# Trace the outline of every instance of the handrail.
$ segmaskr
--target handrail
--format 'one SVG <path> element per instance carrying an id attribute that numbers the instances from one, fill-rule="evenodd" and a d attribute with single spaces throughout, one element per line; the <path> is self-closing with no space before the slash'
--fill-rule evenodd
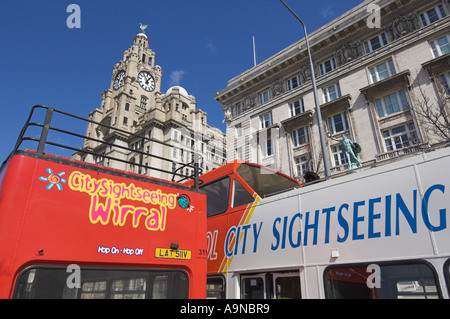
<path id="1" fill-rule="evenodd" d="M 199 190 L 199 176 L 203 170 L 198 166 L 198 162 L 200 155 L 193 150 L 185 148 L 194 155 L 194 160 L 189 163 L 179 162 L 154 154 L 145 152 L 92 137 L 83 135 L 60 128 L 51 125 L 54 120 L 54 114 L 60 114 L 64 116 L 90 123 L 118 132 L 123 133 L 130 137 L 134 137 L 142 140 L 156 143 L 172 149 L 175 147 L 180 149 L 180 145 L 174 146 L 145 136 L 132 133 L 128 131 L 85 118 L 43 105 L 36 105 L 32 107 L 28 117 L 20 133 L 13 150 L 3 163 L 1 169 L 5 165 L 12 155 L 18 151 L 24 141 L 28 141 L 37 142 L 38 144 L 35 150 L 37 154 L 44 155 L 44 150 L 46 145 L 50 145 L 58 148 L 70 150 L 80 153 L 99 156 L 103 158 L 121 162 L 143 168 L 147 168 L 172 175 L 172 181 L 175 181 L 175 177 L 180 177 L 176 182 L 193 179 L 195 182 L 194 189 Z M 148 156 L 163 161 L 172 163 L 172 167 L 179 167 L 171 171 L 157 167 L 145 165 L 111 156 L 100 154 L 82 147 L 78 148 L 53 141 L 49 141 L 49 133 L 52 131 L 84 139 L 84 141 L 88 140 L 99 143 L 106 146 L 122 149 L 135 154 Z M 36 109 L 42 109 L 46 110 L 44 122 L 41 123 L 33 121 Z M 30 127 L 41 127 L 41 132 L 39 138 L 26 135 Z M 189 167 L 192 174 L 183 174 L 182 168 Z"/>

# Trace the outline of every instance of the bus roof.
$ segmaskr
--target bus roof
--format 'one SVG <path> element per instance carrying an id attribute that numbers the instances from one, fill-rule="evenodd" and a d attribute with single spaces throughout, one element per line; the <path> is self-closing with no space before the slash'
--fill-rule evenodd
<path id="1" fill-rule="evenodd" d="M 261 197 L 265 197 L 292 189 L 300 187 L 301 183 L 291 177 L 272 169 L 261 165 L 240 160 L 236 160 L 232 162 L 204 174 L 199 177 L 202 184 L 207 184 L 215 180 L 231 175 L 237 175 L 241 178 Z M 191 185 L 194 181 L 190 181 L 185 185 Z"/>

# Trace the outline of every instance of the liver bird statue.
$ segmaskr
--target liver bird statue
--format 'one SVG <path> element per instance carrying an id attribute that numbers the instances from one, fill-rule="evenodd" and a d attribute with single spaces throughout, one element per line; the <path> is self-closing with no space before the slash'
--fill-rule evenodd
<path id="1" fill-rule="evenodd" d="M 140 29 L 141 33 L 144 33 L 145 35 L 145 29 L 149 26 L 147 25 L 143 25 L 141 22 L 140 24 Z"/>

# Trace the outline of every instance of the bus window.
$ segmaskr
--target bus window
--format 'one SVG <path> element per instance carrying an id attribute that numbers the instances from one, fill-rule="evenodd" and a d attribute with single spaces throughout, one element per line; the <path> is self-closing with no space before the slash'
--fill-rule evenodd
<path id="1" fill-rule="evenodd" d="M 241 284 L 241 299 L 263 299 L 265 298 L 264 289 L 264 279 L 261 277 L 254 276 L 251 276 L 247 277 L 243 277 Z"/>
<path id="2" fill-rule="evenodd" d="M 449 295 L 450 295 L 450 259 L 449 259 L 445 262 L 444 267 L 444 274 L 447 285 L 447 287 Z"/>
<path id="3" fill-rule="evenodd" d="M 242 163 L 236 170 L 236 173 L 240 175 L 244 180 L 261 198 L 299 187 L 300 185 L 297 181 L 287 176 L 280 173 L 264 167 L 256 165 L 250 165 L 246 163 Z"/>
<path id="4" fill-rule="evenodd" d="M 217 180 L 202 186 L 200 189 L 206 192 L 207 196 L 207 217 L 215 216 L 223 213 L 227 211 L 228 206 L 228 202 L 230 186 L 230 179 L 227 175 L 227 177 Z"/>
<path id="5" fill-rule="evenodd" d="M 399 264 L 379 265 L 379 283 L 372 280 L 375 276 L 370 278 L 368 283 L 368 277 L 376 274 L 371 271 L 367 271 L 367 265 L 341 268 L 335 267 L 330 268 L 326 273 L 326 296 L 330 299 L 431 299 L 439 298 L 438 286 L 432 269 L 426 264 L 419 263 L 415 264 Z"/>
<path id="6" fill-rule="evenodd" d="M 275 297 L 277 299 L 300 299 L 301 297 L 300 283 L 300 279 L 298 274 L 294 275 L 293 274 L 287 275 L 278 275 L 274 274 Z"/>
<path id="7" fill-rule="evenodd" d="M 224 299 L 225 297 L 225 281 L 223 277 L 221 276 L 211 276 L 207 278 L 207 299 Z"/>
<path id="8" fill-rule="evenodd" d="M 254 200 L 253 196 L 247 191 L 237 179 L 234 179 L 233 196 L 233 202 L 232 207 L 236 207 L 248 204 L 253 202 Z"/>
<path id="9" fill-rule="evenodd" d="M 188 298 L 188 276 L 184 271 L 180 270 L 169 271 L 107 268 L 80 268 L 80 280 L 78 287 L 68 277 L 72 274 L 63 267 L 40 267 L 30 267 L 21 273 L 15 288 L 14 298 L 23 299 L 181 299 Z M 68 284 L 69 280 L 73 284 Z"/>

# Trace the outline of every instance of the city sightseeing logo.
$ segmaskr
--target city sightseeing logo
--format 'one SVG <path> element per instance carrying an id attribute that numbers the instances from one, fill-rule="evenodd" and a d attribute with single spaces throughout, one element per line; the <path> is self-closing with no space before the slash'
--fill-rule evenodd
<path id="1" fill-rule="evenodd" d="M 177 206 L 189 212 L 194 211 L 194 206 L 191 205 L 189 196 L 185 194 L 164 193 L 161 189 L 151 190 L 140 187 L 133 184 L 119 183 L 107 178 L 97 179 L 88 174 L 84 174 L 78 171 L 73 171 L 67 180 L 61 177 L 67 174 L 63 171 L 55 174 L 51 168 L 46 168 L 48 176 L 40 176 L 39 180 L 48 183 L 44 189 L 51 190 L 55 185 L 57 190 L 62 191 L 64 187 L 61 185 L 66 183 L 72 191 L 84 193 L 90 196 L 89 219 L 92 224 L 100 224 L 104 226 L 111 224 L 115 226 L 123 226 L 126 224 L 132 224 L 132 228 L 136 228 L 140 225 L 151 231 L 164 231 L 166 226 L 167 214 Z M 127 200 L 126 204 L 122 203 L 122 200 Z"/>

